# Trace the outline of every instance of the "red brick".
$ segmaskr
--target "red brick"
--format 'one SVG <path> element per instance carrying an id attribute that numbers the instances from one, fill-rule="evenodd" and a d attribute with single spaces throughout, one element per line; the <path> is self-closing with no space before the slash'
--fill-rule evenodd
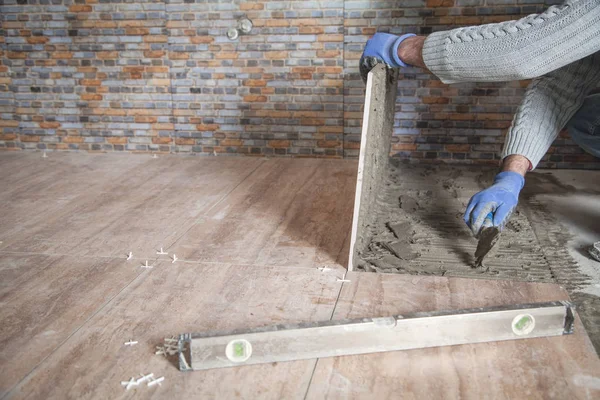
<path id="1" fill-rule="evenodd" d="M 265 80 L 255 79 L 247 79 L 243 81 L 243 85 L 245 86 L 252 87 L 262 87 L 266 86 L 266 82 Z"/>
<path id="2" fill-rule="evenodd" d="M 147 35 L 149 36 L 144 36 L 144 41 L 148 43 L 167 43 L 168 39 L 167 35 Z"/>
<path id="3" fill-rule="evenodd" d="M 242 146 L 242 140 L 240 139 L 223 139 L 225 140 L 221 140 L 219 144 L 222 146 L 230 146 L 228 147 Z"/>
<path id="4" fill-rule="evenodd" d="M 90 101 L 99 101 L 103 99 L 103 96 L 99 94 L 89 93 L 85 93 L 81 95 L 81 99 L 83 100 Z"/>
<path id="5" fill-rule="evenodd" d="M 360 149 L 360 142 L 347 142 L 345 143 L 344 144 L 344 149 Z"/>
<path id="6" fill-rule="evenodd" d="M 159 50 L 157 51 L 144 51 L 144 57 L 147 58 L 160 58 L 164 56 L 165 56 L 166 52 L 164 51 Z"/>
<path id="7" fill-rule="evenodd" d="M 318 127 L 318 132 L 321 133 L 343 133 L 343 126 L 322 126 Z"/>
<path id="8" fill-rule="evenodd" d="M 32 36 L 34 37 L 29 37 L 27 38 L 27 42 L 30 44 L 44 44 L 48 42 L 49 40 L 49 38 L 44 36 Z"/>
<path id="9" fill-rule="evenodd" d="M 7 58 L 12 59 L 26 59 L 27 57 L 27 53 L 23 52 L 12 52 L 10 50 L 7 54 Z"/>
<path id="10" fill-rule="evenodd" d="M 391 147 L 393 147 L 393 150 L 402 151 L 414 151 L 417 149 L 417 145 L 415 144 L 395 144 Z"/>
<path id="11" fill-rule="evenodd" d="M 171 144 L 172 140 L 172 138 L 170 137 L 153 137 L 152 139 L 152 143 L 155 144 Z"/>
<path id="12" fill-rule="evenodd" d="M 40 136 L 26 135 L 20 135 L 20 141 L 23 142 L 39 142 L 40 140 Z"/>
<path id="13" fill-rule="evenodd" d="M 125 33 L 127 35 L 148 35 L 149 33 L 149 29 L 147 28 L 126 28 Z"/>
<path id="14" fill-rule="evenodd" d="M 317 142 L 317 146 L 323 148 L 333 148 L 342 146 L 340 141 L 332 141 L 322 140 L 318 140 Z"/>
<path id="15" fill-rule="evenodd" d="M 124 20 L 122 21 L 118 21 L 118 26 L 124 28 L 128 28 L 143 27 L 147 25 L 148 21 L 146 20 Z"/>
<path id="16" fill-rule="evenodd" d="M 427 0 L 427 7 L 453 7 L 454 5 L 454 0 Z"/>
<path id="17" fill-rule="evenodd" d="M 116 21 L 96 20 L 90 20 L 88 21 L 84 21 L 80 22 L 82 28 L 115 28 L 117 27 L 117 23 Z"/>
<path id="18" fill-rule="evenodd" d="M 285 60 L 288 58 L 288 54 L 290 54 L 286 51 L 265 51 L 263 56 L 267 59 L 274 59 Z"/>
<path id="19" fill-rule="evenodd" d="M 183 59 L 187 59 L 189 58 L 189 54 L 185 52 L 169 52 L 169 56 L 168 54 L 169 59 L 179 60 Z M 217 63 L 220 64 L 220 62 Z"/>
<path id="20" fill-rule="evenodd" d="M 275 148 L 286 148 L 290 147 L 290 141 L 288 140 L 268 140 L 267 143 L 268 147 Z"/>
<path id="21" fill-rule="evenodd" d="M 145 68 L 144 66 L 126 66 L 124 67 L 123 68 L 123 72 L 142 72 L 146 69 Z"/>
<path id="22" fill-rule="evenodd" d="M 165 66 L 163 67 L 155 66 L 157 67 L 146 67 L 146 72 L 151 73 L 165 73 L 169 72 L 169 68 Z"/>
<path id="23" fill-rule="evenodd" d="M 449 144 L 445 146 L 445 147 L 448 152 L 458 153 L 459 152 L 463 153 L 468 152 L 470 151 L 470 147 L 472 147 L 468 144 Z"/>
<path id="24" fill-rule="evenodd" d="M 320 42 L 343 42 L 344 38 L 344 34 L 323 34 L 317 36 L 317 41 Z"/>
<path id="25" fill-rule="evenodd" d="M 488 113 L 481 113 L 477 114 L 477 119 L 480 120 L 512 120 L 512 114 L 508 114 Z"/>
<path id="26" fill-rule="evenodd" d="M 198 124 L 195 128 L 199 131 L 213 131 L 218 129 L 219 125 L 215 124 Z"/>
<path id="27" fill-rule="evenodd" d="M 336 58 L 341 56 L 341 51 L 339 50 L 317 50 L 317 57 L 322 58 Z"/>
<path id="28" fill-rule="evenodd" d="M 195 139 L 191 138 L 175 138 L 175 144 L 178 145 L 195 145 Z"/>
<path id="29" fill-rule="evenodd" d="M 421 99 L 424 104 L 447 104 L 449 103 L 449 99 L 445 97 L 422 97 L 422 99 Z"/>
<path id="30" fill-rule="evenodd" d="M 377 28 L 373 27 L 368 28 L 364 27 L 366 28 L 362 28 L 362 34 L 364 35 L 368 35 L 370 36 L 375 34 L 377 30 Z"/>
<path id="31" fill-rule="evenodd" d="M 299 29 L 299 33 L 302 34 L 323 34 L 324 32 L 324 28 L 320 27 L 313 27 L 308 26 L 304 27 L 300 27 Z"/>
<path id="32" fill-rule="evenodd" d="M 154 123 L 157 121 L 157 117 L 153 116 L 135 116 L 135 122 L 138 123 Z"/>
<path id="33" fill-rule="evenodd" d="M 214 42 L 214 37 L 210 36 L 194 36 L 190 38 L 191 43 L 196 44 L 201 44 L 210 43 Z"/>
<path id="34" fill-rule="evenodd" d="M 265 21 L 265 26 L 270 27 L 286 27 L 290 25 L 290 23 L 288 20 L 282 19 L 271 19 Z"/>
<path id="35" fill-rule="evenodd" d="M 83 12 L 91 12 L 92 10 L 92 6 L 88 5 L 72 5 L 69 7 L 69 11 L 74 13 Z"/>
<path id="36" fill-rule="evenodd" d="M 248 2 L 244 2 L 240 4 L 240 10 L 244 11 L 253 10 L 260 10 L 264 9 L 264 5 L 262 3 Z"/>
<path id="37" fill-rule="evenodd" d="M 318 67 L 317 69 L 317 73 L 337 74 L 343 73 L 342 72 L 342 67 Z"/>
<path id="38" fill-rule="evenodd" d="M 118 58 L 118 52 L 116 51 L 102 51 L 96 53 L 96 57 L 100 59 L 114 59 Z"/>
<path id="39" fill-rule="evenodd" d="M 246 95 L 248 96 L 244 96 L 243 100 L 247 102 L 265 102 L 267 101 L 267 97 L 266 96 L 258 95 Z"/>
<path id="40" fill-rule="evenodd" d="M 174 130 L 174 124 L 170 123 L 156 123 L 152 125 L 152 129 L 157 130 Z"/>
<path id="41" fill-rule="evenodd" d="M 99 86 L 101 85 L 101 81 L 96 79 L 82 79 L 80 82 L 82 86 Z"/>
<path id="42" fill-rule="evenodd" d="M 58 122 L 42 122 L 38 125 L 43 129 L 56 129 L 60 127 L 62 125 Z"/>
<path id="43" fill-rule="evenodd" d="M 110 137 L 106 138 L 106 141 L 111 144 L 127 144 L 127 137 Z"/>

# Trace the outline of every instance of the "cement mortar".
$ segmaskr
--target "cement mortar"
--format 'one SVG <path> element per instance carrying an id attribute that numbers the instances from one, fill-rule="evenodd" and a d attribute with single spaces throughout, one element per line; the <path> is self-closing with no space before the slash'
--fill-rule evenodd
<path id="1" fill-rule="evenodd" d="M 502 279 L 559 283 L 568 290 L 574 301 L 583 300 L 579 313 L 596 348 L 600 352 L 600 306 L 600 298 L 589 292 L 589 288 L 600 283 L 584 273 L 579 265 L 571 256 L 567 244 L 573 239 L 571 234 L 537 197 L 544 193 L 577 193 L 576 189 L 542 173 L 530 173 L 517 208 L 495 247 L 485 259 L 483 268 L 474 268 L 477 242 L 463 222 L 463 213 L 471 196 L 490 185 L 496 172 L 495 168 L 439 166 L 418 166 L 403 164 L 392 158 L 380 193 L 373 208 L 374 221 L 363 234 L 370 239 L 365 248 L 358 252 L 358 269 L 372 272 L 451 276 L 491 279 Z M 588 188 L 586 194 L 600 193 Z"/>

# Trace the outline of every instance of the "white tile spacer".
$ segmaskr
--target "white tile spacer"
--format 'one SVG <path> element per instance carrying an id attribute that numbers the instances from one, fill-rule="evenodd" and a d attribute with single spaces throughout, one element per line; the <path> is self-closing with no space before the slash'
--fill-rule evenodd
<path id="1" fill-rule="evenodd" d="M 128 261 L 132 259 L 133 258 L 133 254 L 134 253 L 130 252 L 129 253 L 126 260 Z"/>
<path id="2" fill-rule="evenodd" d="M 174 337 L 169 337 L 171 338 L 164 338 L 164 342 L 170 344 L 177 344 L 178 342 L 178 338 Z"/>
<path id="3" fill-rule="evenodd" d="M 174 262 L 178 261 L 178 259 L 176 255 L 174 254 L 173 256 L 172 263 L 176 263 Z"/>
<path id="4" fill-rule="evenodd" d="M 156 349 L 155 355 L 164 355 L 166 358 L 167 354 L 166 349 L 164 347 L 160 346 L 156 346 L 157 351 Z"/>
<path id="5" fill-rule="evenodd" d="M 154 153 L 152 157 L 153 159 L 157 159 L 159 157 Z"/>
<path id="6" fill-rule="evenodd" d="M 316 268 L 322 272 L 325 272 L 333 269 L 325 266 L 322 267 L 321 267 Z"/>
<path id="7" fill-rule="evenodd" d="M 42 158 L 48 158 L 48 157 L 46 153 L 47 152 L 43 152 Z"/>
<path id="8" fill-rule="evenodd" d="M 142 268 L 149 269 L 153 268 L 154 267 L 148 264 L 148 260 L 146 260 L 144 265 L 141 265 Z"/>
<path id="9" fill-rule="evenodd" d="M 346 271 L 343 276 L 342 279 L 337 279 L 337 282 L 351 282 L 351 281 L 346 279 L 346 277 L 347 271 Z"/>
<path id="10" fill-rule="evenodd" d="M 156 350 L 155 355 L 162 355 L 166 357 L 170 355 L 176 355 L 179 351 L 179 340 L 174 337 L 169 338 L 164 338 L 163 346 L 156 346 Z"/>
<path id="11" fill-rule="evenodd" d="M 153 379 L 154 374 L 152 373 L 145 375 L 142 372 L 140 379 L 139 377 L 136 381 L 136 384 L 139 385 L 139 384 L 144 382 L 145 381 L 149 381 Z"/>
<path id="12" fill-rule="evenodd" d="M 132 346 L 138 344 L 138 341 L 128 340 L 130 341 L 125 342 L 124 345 L 127 346 Z"/>
<path id="13" fill-rule="evenodd" d="M 157 384 L 160 386 L 161 386 L 161 384 L 165 379 L 164 377 L 160 377 L 160 378 L 150 380 L 147 385 L 148 387 L 153 386 Z"/>
<path id="14" fill-rule="evenodd" d="M 132 376 L 129 381 L 121 381 L 121 385 L 124 386 L 128 391 L 131 387 L 135 386 L 138 386 L 139 384 Z"/>
<path id="15" fill-rule="evenodd" d="M 163 249 L 161 246 L 160 251 L 156 252 L 156 254 L 161 255 L 167 255 L 168 253 L 163 251 Z"/>

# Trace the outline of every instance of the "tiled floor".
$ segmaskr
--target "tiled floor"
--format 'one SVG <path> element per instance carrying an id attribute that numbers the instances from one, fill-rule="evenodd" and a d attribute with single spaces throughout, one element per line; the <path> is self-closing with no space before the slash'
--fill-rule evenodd
<path id="1" fill-rule="evenodd" d="M 392 397 L 400 392 L 409 397 L 443 397 L 448 394 L 478 399 L 493 386 L 496 399 L 526 393 L 528 398 L 575 396 L 593 398 L 599 395 L 600 363 L 578 319 L 574 335 L 560 337 L 271 364 L 187 373 L 178 372 L 173 360 L 153 354 L 164 337 L 187 332 L 255 327 L 285 322 L 315 321 L 353 317 L 567 299 L 566 291 L 551 284 L 350 272 L 345 283 L 338 282 L 346 267 L 357 165 L 354 161 L 234 158 L 209 158 L 166 156 L 52 153 L 45 159 L 38 153 L 0 153 L 0 371 L 0 398 L 253 398 Z M 127 392 L 119 382 L 149 372 L 167 378 L 161 387 L 140 386 Z M 131 338 L 140 343 L 132 348 L 122 345 Z M 162 247 L 169 255 L 155 254 Z M 147 259 L 152 268 L 141 268 Z"/>

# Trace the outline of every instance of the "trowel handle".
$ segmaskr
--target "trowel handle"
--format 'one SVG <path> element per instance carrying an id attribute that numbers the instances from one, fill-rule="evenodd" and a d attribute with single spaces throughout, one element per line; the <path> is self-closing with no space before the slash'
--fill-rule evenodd
<path id="1" fill-rule="evenodd" d="M 482 225 L 482 229 L 493 226 L 493 214 L 491 211 L 486 217 Z"/>

